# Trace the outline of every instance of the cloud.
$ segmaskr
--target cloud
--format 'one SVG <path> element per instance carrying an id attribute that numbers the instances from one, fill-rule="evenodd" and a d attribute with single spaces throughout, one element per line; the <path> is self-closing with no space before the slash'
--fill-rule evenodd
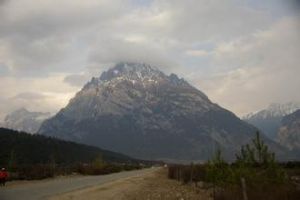
<path id="1" fill-rule="evenodd" d="M 211 55 L 211 52 L 203 50 L 187 50 L 186 53 L 186 55 L 196 57 L 200 57 L 207 56 Z"/>
<path id="2" fill-rule="evenodd" d="M 139 42 L 138 43 L 119 40 L 111 40 L 107 41 L 100 41 L 96 48 L 94 48 L 89 58 L 90 63 L 97 66 L 103 64 L 109 63 L 128 62 L 138 62 L 147 63 L 164 68 L 175 67 L 176 65 L 169 56 L 166 50 L 162 47 L 147 43 Z"/>
<path id="3" fill-rule="evenodd" d="M 166 30 L 167 33 L 178 40 L 182 40 L 186 42 L 194 42 L 198 40 L 222 40 L 231 39 L 246 34 L 255 30 L 264 28 L 269 25 L 272 19 L 269 13 L 258 10 L 246 5 L 242 2 L 234 0 L 222 0 L 224 1 L 212 0 L 208 1 L 206 0 L 198 1 L 188 0 L 184 1 L 177 0 L 173 1 L 158 1 L 154 8 L 161 9 L 169 15 Z"/>
<path id="4" fill-rule="evenodd" d="M 37 111 L 50 112 L 54 113 L 66 105 L 71 97 L 78 91 L 77 87 L 75 88 L 64 82 L 65 74 L 53 74 L 47 78 L 43 77 L 41 78 L 32 77 L 28 78 L 12 77 L 2 77 L 0 80 L 0 85 L 5 85 L 6 87 L 1 87 L 1 93 L 6 95 L 0 96 L 0 120 L 3 119 L 6 114 L 11 112 L 19 108 L 24 107 L 30 110 Z"/>
<path id="5" fill-rule="evenodd" d="M 300 101 L 299 89 L 300 81 L 298 77 L 300 70 L 299 63 L 300 41 L 300 27 L 297 19 L 288 17 L 282 19 L 267 30 L 257 32 L 248 36 L 242 37 L 232 41 L 220 44 L 214 51 L 213 62 L 215 66 L 215 75 L 200 83 L 205 86 L 205 91 L 212 97 L 214 101 L 219 102 L 226 107 L 231 109 L 237 113 L 243 114 L 260 109 L 272 102 L 277 102 Z"/>
<path id="6" fill-rule="evenodd" d="M 72 86 L 77 87 L 81 87 L 86 83 L 87 83 L 88 80 L 91 79 L 91 75 L 89 75 L 85 73 L 80 73 L 82 74 L 74 74 L 68 75 L 64 78 L 64 82 L 65 82 L 71 85 Z"/>
<path id="7" fill-rule="evenodd" d="M 146 62 L 157 66 L 167 73 L 173 72 L 197 85 L 206 92 L 215 101 L 238 113 L 242 113 L 256 108 L 271 100 L 267 96 L 272 89 L 270 85 L 263 98 L 263 89 L 252 80 L 263 83 L 265 79 L 284 91 L 277 91 L 278 95 L 286 96 L 286 98 L 298 98 L 295 94 L 287 93 L 287 86 L 275 85 L 276 80 L 286 81 L 293 78 L 297 71 L 299 38 L 297 36 L 299 27 L 295 10 L 291 10 L 291 3 L 284 7 L 286 0 L 267 0 L 263 2 L 258 0 L 247 0 L 243 1 L 233 0 L 166 0 L 162 1 L 156 0 L 143 1 L 129 0 L 92 0 L 88 1 L 76 0 L 42 0 L 0 0 L 0 75 L 1 93 L 6 95 L 0 99 L 4 106 L 0 106 L 0 113 L 6 113 L 15 107 L 22 105 L 33 106 L 24 98 L 9 102 L 9 98 L 31 93 L 42 95 L 46 98 L 36 98 L 37 103 L 36 109 L 55 111 L 63 107 L 71 96 L 88 80 L 93 76 L 99 76 L 102 71 L 117 62 L 123 61 L 138 62 Z M 261 91 L 255 104 L 248 97 L 249 88 L 254 91 Z M 269 95 L 278 100 L 285 100 L 274 95 Z M 246 97 L 242 99 L 236 97 L 229 99 L 235 95 Z M 283 65 L 289 70 L 283 70 Z"/>
<path id="8" fill-rule="evenodd" d="M 253 9 L 234 0 L 226 0 L 221 2 L 216 0 L 210 1 L 205 0 L 197 1 L 153 1 L 143 4 L 134 5 L 135 1 L 125 0 L 108 1 L 110 0 L 91 1 L 69 0 L 64 1 L 50 0 L 39 1 L 33 0 L 11 0 L 4 3 L 2 7 L 0 26 L 0 60 L 10 69 L 11 73 L 18 75 L 23 74 L 45 74 L 53 72 L 78 72 L 84 70 L 84 66 L 93 65 L 96 59 L 98 64 L 115 62 L 127 60 L 140 61 L 176 67 L 182 63 L 180 54 L 193 44 L 209 40 L 222 40 L 242 35 L 251 31 L 265 27 L 271 20 L 268 13 Z M 91 63 L 84 63 L 86 58 L 90 58 Z"/>
<path id="9" fill-rule="evenodd" d="M 12 99 L 16 99 L 31 100 L 42 99 L 46 98 L 46 96 L 39 93 L 29 92 L 23 92 L 25 93 L 20 93 L 13 97 L 12 98 Z"/>
<path id="10" fill-rule="evenodd" d="M 74 56 L 74 48 L 78 47 L 77 41 L 86 34 L 91 34 L 93 30 L 94 26 L 105 26 L 113 21 L 124 13 L 126 5 L 122 6 L 122 1 L 116 1 L 112 2 L 107 0 L 97 1 L 90 1 L 86 2 L 77 0 L 56 1 L 48 0 L 43 1 L 27 0 L 20 0 L 16 1 L 12 0 L 2 5 L 0 17 L 0 58 L 4 64 L 10 67 L 11 71 L 16 73 L 20 71 L 24 72 L 29 70 L 34 71 L 42 70 L 42 73 L 58 70 L 56 66 L 72 56 Z"/>

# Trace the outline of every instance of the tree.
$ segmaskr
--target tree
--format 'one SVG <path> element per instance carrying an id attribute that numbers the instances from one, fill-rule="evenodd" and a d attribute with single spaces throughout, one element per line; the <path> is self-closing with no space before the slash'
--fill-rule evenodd
<path id="1" fill-rule="evenodd" d="M 208 163 L 206 167 L 206 181 L 213 183 L 215 185 L 222 185 L 226 184 L 229 180 L 231 174 L 229 164 L 223 159 L 221 150 L 219 149 L 218 148 L 213 157 Z"/>
<path id="2" fill-rule="evenodd" d="M 264 166 L 269 165 L 275 163 L 275 155 L 274 153 L 269 151 L 268 147 L 261 138 L 260 135 L 259 131 L 256 132 L 256 137 L 252 140 L 252 144 L 248 144 L 244 146 L 241 147 L 241 153 L 236 155 L 237 162 L 238 164 L 251 165 L 251 166 L 258 165 L 262 165 Z"/>
<path id="3" fill-rule="evenodd" d="M 256 135 L 251 144 L 246 145 L 241 147 L 241 153 L 236 155 L 236 162 L 238 166 L 237 171 L 237 177 L 244 177 L 248 179 L 252 179 L 252 180 L 256 179 L 260 182 L 264 181 L 268 183 L 271 181 L 274 182 L 279 182 L 283 183 L 286 179 L 286 175 L 283 169 L 279 166 L 275 160 L 275 154 L 272 152 L 270 152 L 268 147 L 261 138 L 259 132 L 256 132 Z"/>
<path id="4" fill-rule="evenodd" d="M 10 156 L 8 164 L 8 170 L 11 171 L 15 171 L 17 165 L 16 160 L 16 155 L 14 150 L 11 150 L 10 155 Z"/>

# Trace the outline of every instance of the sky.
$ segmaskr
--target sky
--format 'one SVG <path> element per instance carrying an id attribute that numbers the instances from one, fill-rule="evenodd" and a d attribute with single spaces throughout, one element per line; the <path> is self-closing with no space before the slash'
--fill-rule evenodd
<path id="1" fill-rule="evenodd" d="M 0 121 L 8 113 L 19 108 L 24 107 L 32 111 L 55 112 L 67 105 L 68 102 L 92 76 L 98 77 L 105 70 L 118 62 L 139 62 L 148 63 L 156 66 L 166 73 L 175 73 L 208 95 L 211 100 L 240 116 L 259 110 L 272 103 L 300 102 L 300 64 L 300 1 L 294 0 L 135 0 L 0 0 Z"/>

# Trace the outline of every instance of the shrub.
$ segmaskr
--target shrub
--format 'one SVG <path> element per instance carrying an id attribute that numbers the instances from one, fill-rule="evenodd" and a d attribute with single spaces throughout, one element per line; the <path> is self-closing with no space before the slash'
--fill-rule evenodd
<path id="1" fill-rule="evenodd" d="M 265 200 L 270 199 L 271 200 L 299 199 L 300 195 L 300 191 L 287 176 L 296 176 L 300 174 L 300 166 L 298 162 L 291 162 L 284 164 L 278 164 L 275 159 L 275 154 L 269 151 L 268 146 L 261 140 L 259 132 L 257 132 L 255 137 L 252 141 L 252 143 L 241 147 L 240 153 L 236 155 L 236 162 L 229 164 L 223 159 L 220 149 L 216 152 L 212 159 L 205 164 L 201 165 L 196 165 L 192 164 L 188 166 L 178 165 L 169 166 L 168 177 L 186 183 L 193 181 L 195 182 L 204 181 L 213 186 L 213 193 L 214 199 L 231 200 L 243 198 L 242 193 L 241 179 L 244 179 L 246 183 L 246 191 L 249 199 Z M 287 174 L 283 167 L 284 167 L 289 170 Z"/>

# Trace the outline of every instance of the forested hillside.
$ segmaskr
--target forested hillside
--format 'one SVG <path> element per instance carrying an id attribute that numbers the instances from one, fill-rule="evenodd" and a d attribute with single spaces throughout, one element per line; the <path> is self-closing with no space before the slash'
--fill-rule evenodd
<path id="1" fill-rule="evenodd" d="M 138 161 L 127 156 L 109 151 L 103 150 L 99 148 L 80 144 L 77 143 L 64 141 L 49 137 L 38 135 L 33 135 L 22 132 L 19 132 L 4 128 L 0 128 L 0 166 L 17 165 L 44 164 L 49 163 L 64 164 L 87 163 L 101 157 L 105 162 L 122 163 L 137 163 Z"/>

